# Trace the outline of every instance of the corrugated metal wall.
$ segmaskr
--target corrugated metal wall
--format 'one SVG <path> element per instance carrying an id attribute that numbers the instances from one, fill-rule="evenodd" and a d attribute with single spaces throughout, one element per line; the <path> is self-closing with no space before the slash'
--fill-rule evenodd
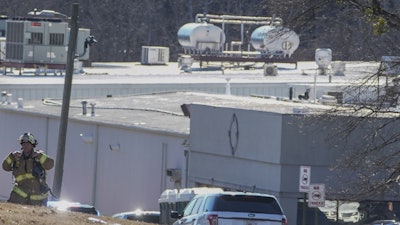
<path id="1" fill-rule="evenodd" d="M 95 205 L 104 215 L 111 215 L 115 213 L 141 208 L 145 210 L 158 210 L 158 199 L 161 193 L 160 186 L 163 182 L 165 188 L 174 188 L 173 184 L 168 177 L 162 175 L 166 168 L 176 168 L 180 165 L 184 173 L 186 165 L 186 160 L 184 153 L 185 148 L 182 144 L 186 136 L 173 135 L 163 136 L 155 133 L 139 131 L 132 129 L 80 121 L 70 120 L 68 130 L 65 153 L 65 157 L 61 198 L 65 200 L 76 201 Z M 0 129 L 0 141 L 2 145 L 0 155 L 3 159 L 12 151 L 19 150 L 20 146 L 17 139 L 22 132 L 31 131 L 39 141 L 37 148 L 46 151 L 48 155 L 56 159 L 58 139 L 59 119 L 36 114 L 16 113 L 12 111 L 0 110 L 0 123 L 5 129 Z M 4 171 L 0 175 L 2 186 L 0 190 L 0 196 L 3 200 L 7 199 L 12 188 L 12 174 Z M 51 188 L 53 184 L 54 168 L 48 172 L 48 183 Z M 110 145 L 119 147 L 111 149 Z"/>

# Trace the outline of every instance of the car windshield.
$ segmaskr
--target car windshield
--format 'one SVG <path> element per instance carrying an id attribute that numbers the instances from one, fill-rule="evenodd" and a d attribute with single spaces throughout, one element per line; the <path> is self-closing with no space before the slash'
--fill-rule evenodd
<path id="1" fill-rule="evenodd" d="M 78 212 L 96 215 L 100 215 L 99 211 L 93 206 L 91 205 L 82 204 L 77 202 L 61 201 L 48 201 L 47 203 L 47 207 L 53 208 L 64 211 Z"/>
<path id="2" fill-rule="evenodd" d="M 234 196 L 228 195 L 223 195 L 217 198 L 216 198 L 214 206 L 212 210 L 215 211 L 245 212 L 260 213 L 271 214 L 283 214 L 281 209 L 276 200 L 273 198 L 262 196 L 257 196 L 235 195 Z"/>

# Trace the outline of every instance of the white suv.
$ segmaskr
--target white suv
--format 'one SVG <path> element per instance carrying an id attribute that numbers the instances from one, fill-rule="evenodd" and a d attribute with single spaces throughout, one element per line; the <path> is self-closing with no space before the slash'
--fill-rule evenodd
<path id="1" fill-rule="evenodd" d="M 271 195 L 254 193 L 234 192 L 223 192 L 219 193 L 198 195 L 192 199 L 186 207 L 181 218 L 172 225 L 287 225 L 287 219 L 276 197 Z"/>

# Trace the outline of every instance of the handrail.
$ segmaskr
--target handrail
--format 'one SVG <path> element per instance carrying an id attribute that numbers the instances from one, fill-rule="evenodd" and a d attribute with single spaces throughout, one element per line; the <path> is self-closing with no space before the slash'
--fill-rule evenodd
<path id="1" fill-rule="evenodd" d="M 195 21 L 196 22 L 202 22 L 206 21 L 207 22 L 213 23 L 240 24 L 255 24 L 272 25 L 279 26 L 283 24 L 283 20 L 281 18 L 277 17 L 270 17 L 248 16 L 226 15 L 219 15 L 207 14 L 199 13 L 201 14 L 196 14 Z"/>

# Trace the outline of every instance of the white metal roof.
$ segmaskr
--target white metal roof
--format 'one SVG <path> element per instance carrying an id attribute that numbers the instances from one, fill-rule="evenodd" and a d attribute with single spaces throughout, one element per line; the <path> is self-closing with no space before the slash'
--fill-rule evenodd
<path id="1" fill-rule="evenodd" d="M 201 194 L 218 193 L 222 193 L 223 189 L 219 188 L 199 187 L 193 187 L 195 188 L 174 189 L 170 189 L 164 190 L 159 199 L 159 203 L 166 202 L 182 202 L 189 201 L 196 195 Z"/>
<path id="2" fill-rule="evenodd" d="M 242 67 L 227 69 L 222 72 L 219 68 L 219 64 L 213 64 L 206 68 L 201 69 L 195 62 L 191 73 L 183 73 L 179 68 L 177 63 L 171 62 L 166 65 L 142 65 L 137 62 L 128 63 L 114 62 L 108 62 L 106 63 L 92 63 L 92 67 L 84 67 L 82 74 L 74 74 L 73 79 L 73 84 L 123 84 L 130 83 L 134 84 L 143 83 L 149 84 L 156 83 L 226 83 L 226 79 L 229 78 L 231 83 L 313 83 L 317 72 L 317 64 L 314 62 L 298 62 L 297 68 L 292 64 L 276 64 L 278 71 L 278 76 L 264 76 L 262 64 L 254 64 L 255 68 L 245 69 Z M 3 84 L 47 84 L 64 84 L 64 76 L 60 76 L 58 70 L 56 75 L 49 69 L 48 75 L 44 77 L 43 72 L 39 76 L 35 76 L 33 70 L 25 69 L 22 76 L 19 75 L 19 71 L 15 69 L 11 71 L 7 69 L 7 76 L 0 76 L 0 82 Z M 369 73 L 376 72 L 379 64 L 375 62 L 343 62 L 345 65 L 345 76 L 333 76 L 331 83 L 342 83 L 362 77 Z M 317 83 L 328 83 L 328 76 L 321 75 L 317 76 Z"/>
<path id="3" fill-rule="evenodd" d="M 145 95 L 133 95 L 105 97 L 77 98 L 71 99 L 69 119 L 84 120 L 90 122 L 132 127 L 160 132 L 165 132 L 183 135 L 189 135 L 189 118 L 185 117 L 180 107 L 183 104 L 204 104 L 213 106 L 265 111 L 273 113 L 302 113 L 326 107 L 308 101 L 304 102 L 260 98 L 250 97 L 241 97 L 232 95 L 196 93 L 178 91 L 165 93 L 149 93 Z M 181 73 L 176 63 L 170 63 L 166 65 L 149 66 L 138 63 L 93 63 L 92 67 L 84 68 L 85 73 L 74 75 L 72 85 L 81 84 L 87 84 L 86 89 L 96 91 L 97 85 L 115 86 L 119 87 L 118 84 L 141 84 L 145 87 L 151 84 L 167 83 L 172 84 L 181 84 L 185 86 L 202 83 L 205 88 L 215 83 L 227 84 L 227 77 L 231 84 L 248 84 L 250 89 L 256 84 L 265 84 L 276 83 L 287 88 L 287 83 L 298 84 L 313 84 L 316 78 L 318 87 L 342 85 L 376 71 L 378 64 L 367 62 L 346 62 L 345 76 L 333 76 L 332 81 L 328 83 L 328 77 L 321 75 L 316 76 L 316 62 L 299 62 L 298 67 L 294 69 L 294 65 L 278 65 L 279 74 L 275 76 L 264 76 L 262 69 L 243 70 L 243 68 L 225 70 L 223 75 L 220 70 L 201 70 L 195 65 L 192 73 Z M 24 101 L 24 108 L 18 108 L 15 98 L 11 105 L 0 104 L 2 108 L 23 112 L 44 114 L 50 116 L 59 117 L 61 110 L 62 99 L 46 99 L 38 101 Z M 0 76 L 0 84 L 10 87 L 21 84 L 29 85 L 28 89 L 34 89 L 41 84 L 54 84 L 63 85 L 64 76 L 44 75 L 36 76 L 31 74 Z M 87 100 L 87 115 L 82 116 L 82 100 Z M 91 116 L 91 103 L 95 105 L 95 116 Z"/>

